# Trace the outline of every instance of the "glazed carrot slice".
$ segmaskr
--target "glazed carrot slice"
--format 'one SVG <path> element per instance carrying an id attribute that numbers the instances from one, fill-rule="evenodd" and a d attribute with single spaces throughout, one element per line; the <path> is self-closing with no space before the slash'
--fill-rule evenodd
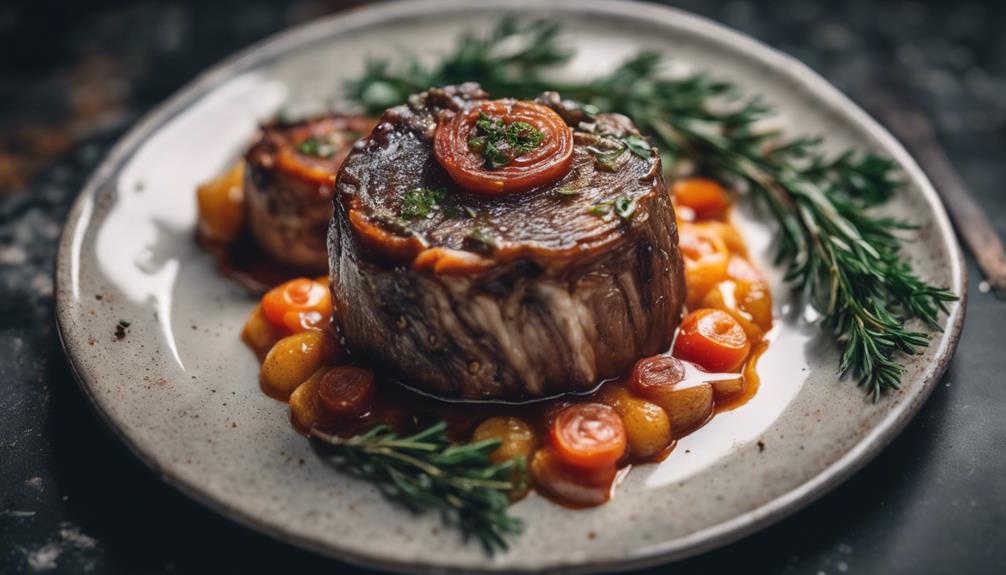
<path id="1" fill-rule="evenodd" d="M 306 278 L 297 278 L 280 285 L 267 292 L 261 301 L 262 313 L 271 324 L 287 330 L 290 334 L 310 329 L 322 329 L 330 323 L 332 312 L 331 296 L 326 284 Z"/>
<path id="2" fill-rule="evenodd" d="M 691 313 L 683 320 L 674 348 L 674 356 L 695 363 L 712 372 L 735 372 L 742 366 L 750 351 L 751 344 L 742 326 L 732 317 L 722 310 L 705 308 Z"/>
<path id="3" fill-rule="evenodd" d="M 721 185 L 716 181 L 705 178 L 689 178 L 675 182 L 672 188 L 672 193 L 677 205 L 689 208 L 694 212 L 697 219 L 716 219 L 724 217 L 730 204 L 729 198 Z"/>
<path id="4" fill-rule="evenodd" d="M 608 406 L 600 403 L 581 403 L 569 406 L 558 413 L 553 420 L 550 432 L 551 445 L 559 458 L 568 464 L 583 468 L 596 469 L 614 465 L 626 452 L 626 432 L 622 421 L 615 410 Z"/>

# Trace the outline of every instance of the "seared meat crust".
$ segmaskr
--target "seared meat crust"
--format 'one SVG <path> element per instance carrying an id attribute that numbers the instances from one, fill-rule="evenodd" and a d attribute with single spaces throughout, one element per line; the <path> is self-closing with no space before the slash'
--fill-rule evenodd
<path id="1" fill-rule="evenodd" d="M 354 116 L 328 115 L 291 124 L 276 123 L 263 127 L 257 140 L 246 153 L 245 188 L 248 226 L 257 243 L 275 260 L 307 272 L 324 273 L 327 268 L 326 234 L 332 211 L 332 188 L 335 175 L 356 139 L 368 133 L 373 126 L 373 119 Z M 302 150 L 314 150 L 312 155 Z"/>
<path id="2" fill-rule="evenodd" d="M 551 184 L 506 197 L 483 197 L 458 188 L 435 159 L 430 145 L 438 122 L 488 96 L 475 84 L 426 91 L 387 111 L 369 137 L 357 142 L 338 175 L 329 240 L 330 274 L 337 326 L 351 353 L 412 386 L 443 397 L 520 401 L 591 389 L 603 380 L 625 374 L 637 359 L 665 351 L 670 346 L 684 300 L 683 274 L 673 209 L 662 177 L 659 157 L 654 149 L 634 152 L 624 142 L 639 133 L 624 115 L 590 114 L 548 92 L 538 100 L 556 110 L 574 130 L 574 159 L 569 173 Z M 407 193 L 415 189 L 442 190 L 442 198 L 426 217 L 408 220 L 400 217 Z M 615 199 L 620 207 L 634 204 L 635 210 L 621 218 L 615 211 Z"/>

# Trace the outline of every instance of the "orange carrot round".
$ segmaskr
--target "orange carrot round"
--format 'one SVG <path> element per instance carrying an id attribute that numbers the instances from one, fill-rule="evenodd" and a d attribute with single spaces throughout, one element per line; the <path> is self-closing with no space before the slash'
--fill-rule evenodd
<path id="1" fill-rule="evenodd" d="M 261 303 L 263 314 L 269 322 L 292 333 L 313 329 L 320 329 L 325 327 L 331 322 L 332 308 L 330 292 L 325 284 L 306 278 L 297 278 L 280 285 L 267 292 Z"/>
<path id="2" fill-rule="evenodd" d="M 606 405 L 598 403 L 581 403 L 569 406 L 558 413 L 553 420 L 550 432 L 551 444 L 556 453 L 565 463 L 578 467 L 592 469 L 612 466 L 624 455 L 626 448 L 626 432 L 622 421 L 615 410 Z"/>
<path id="3" fill-rule="evenodd" d="M 748 337 L 740 324 L 726 312 L 720 310 L 707 308 L 690 313 L 683 321 L 674 348 L 674 356 L 695 363 L 712 372 L 735 372 L 739 370 L 749 354 L 751 347 Z"/>
<path id="4" fill-rule="evenodd" d="M 671 189 L 677 205 L 689 208 L 695 213 L 696 219 L 719 219 L 724 217 L 730 204 L 729 198 L 721 185 L 714 180 L 703 178 L 688 178 L 676 182 Z"/>

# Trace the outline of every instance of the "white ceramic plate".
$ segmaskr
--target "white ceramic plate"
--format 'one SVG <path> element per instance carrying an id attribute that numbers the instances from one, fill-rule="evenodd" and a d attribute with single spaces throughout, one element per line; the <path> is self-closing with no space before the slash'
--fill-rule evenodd
<path id="1" fill-rule="evenodd" d="M 805 66 L 750 39 L 693 15 L 654 6 L 600 1 L 477 3 L 452 0 L 382 5 L 311 23 L 246 50 L 211 70 L 140 122 L 112 151 L 75 202 L 61 241 L 58 264 L 58 321 L 66 350 L 86 394 L 131 449 L 170 483 L 223 514 L 283 540 L 346 560 L 400 571 L 469 570 L 616 570 L 680 558 L 726 543 L 789 514 L 849 476 L 892 439 L 923 402 L 950 359 L 964 315 L 963 302 L 955 305 L 926 352 L 908 361 L 903 389 L 872 405 L 852 382 L 838 380 L 836 346 L 804 319 L 774 274 L 780 324 L 773 344 L 760 363 L 762 389 L 747 406 L 721 416 L 683 441 L 665 462 L 633 469 L 610 505 L 574 512 L 532 495 L 512 508 L 528 525 L 508 553 L 489 558 L 433 516 L 413 517 L 381 497 L 373 486 L 326 468 L 288 424 L 286 406 L 265 397 L 257 387 L 257 362 L 237 336 L 253 302 L 216 272 L 212 259 L 194 246 L 195 185 L 219 172 L 240 154 L 259 123 L 282 107 L 303 113 L 326 108 L 343 80 L 360 72 L 366 56 L 413 52 L 428 57 L 448 49 L 461 30 L 489 28 L 504 11 L 561 19 L 577 57 L 564 75 L 583 76 L 601 73 L 643 47 L 671 53 L 679 65 L 711 71 L 774 103 L 783 113 L 783 126 L 792 134 L 826 134 L 830 149 L 853 147 L 879 152 L 900 162 L 908 187 L 886 209 L 923 225 L 908 253 L 922 276 L 964 297 L 965 271 L 951 228 L 931 186 L 901 146 L 862 111 Z M 763 224 L 741 217 L 748 239 L 765 268 L 772 235 Z M 132 321 L 128 336 L 119 342 L 113 335 L 118 319 Z"/>

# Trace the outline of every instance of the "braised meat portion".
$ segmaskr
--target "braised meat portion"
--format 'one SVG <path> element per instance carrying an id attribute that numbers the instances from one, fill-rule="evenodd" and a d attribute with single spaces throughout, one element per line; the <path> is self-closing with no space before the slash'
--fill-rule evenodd
<path id="1" fill-rule="evenodd" d="M 411 97 L 408 104 L 386 110 L 371 134 L 355 146 L 338 174 L 329 239 L 330 276 L 336 324 L 351 354 L 411 386 L 442 397 L 518 401 L 592 389 L 603 380 L 627 373 L 637 359 L 668 350 L 680 318 L 685 291 L 673 208 L 662 177 L 659 157 L 625 116 L 590 112 L 547 92 L 534 101 L 492 100 L 475 84 L 433 89 Z M 456 138 L 464 172 L 434 145 L 439 130 L 457 127 L 462 113 L 472 120 Z M 570 156 L 541 158 L 548 181 L 513 179 L 539 149 Z M 543 108 L 562 128 L 537 129 Z"/>
<path id="2" fill-rule="evenodd" d="M 338 169 L 356 140 L 370 131 L 374 124 L 373 119 L 356 116 L 327 115 L 294 123 L 276 123 L 264 126 L 255 142 L 246 153 L 245 187 L 247 224 L 256 242 L 275 260 L 307 272 L 324 273 L 327 267 L 326 232 L 332 211 L 332 185 Z"/>

